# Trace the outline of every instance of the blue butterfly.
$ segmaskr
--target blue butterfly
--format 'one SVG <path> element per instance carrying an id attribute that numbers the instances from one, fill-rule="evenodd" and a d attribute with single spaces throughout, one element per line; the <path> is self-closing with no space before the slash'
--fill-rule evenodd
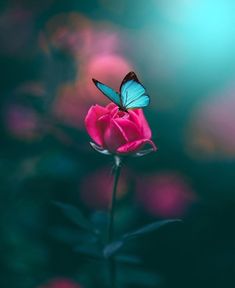
<path id="1" fill-rule="evenodd" d="M 150 98 L 146 93 L 146 91 L 144 87 L 139 81 L 135 73 L 133 72 L 129 72 L 124 78 L 120 86 L 120 91 L 119 93 L 115 91 L 111 88 L 95 79 L 92 79 L 97 88 L 108 98 L 118 106 L 119 106 L 119 109 L 126 112 L 130 109 L 141 108 L 149 105 L 150 99 Z"/>

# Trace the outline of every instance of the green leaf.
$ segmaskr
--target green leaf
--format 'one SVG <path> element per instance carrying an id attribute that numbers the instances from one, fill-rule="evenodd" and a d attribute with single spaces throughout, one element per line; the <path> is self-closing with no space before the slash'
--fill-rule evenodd
<path id="1" fill-rule="evenodd" d="M 130 240 L 130 239 L 143 236 L 148 233 L 152 232 L 158 229 L 167 224 L 173 223 L 176 222 L 181 222 L 181 220 L 179 219 L 166 219 L 168 220 L 163 220 L 154 222 L 146 225 L 132 232 L 127 233 L 122 236 L 122 239 L 126 241 L 126 240 Z"/>
<path id="2" fill-rule="evenodd" d="M 123 247 L 126 242 L 134 238 L 145 236 L 146 234 L 154 231 L 158 229 L 167 224 L 173 223 L 176 222 L 181 222 L 181 220 L 179 219 L 170 219 L 166 220 L 163 220 L 154 222 L 146 225 L 132 232 L 127 233 L 123 235 L 120 239 L 109 244 L 104 248 L 103 253 L 105 258 L 109 258 L 110 257 L 116 253 Z"/>
<path id="3" fill-rule="evenodd" d="M 116 241 L 115 241 L 111 243 L 106 246 L 105 247 L 103 251 L 103 254 L 105 258 L 108 258 L 114 254 L 124 245 L 124 241 L 122 240 L 118 240 Z"/>
<path id="4" fill-rule="evenodd" d="M 89 220 L 92 224 L 95 229 L 99 231 L 99 235 L 96 235 L 99 237 L 99 241 L 104 244 L 105 242 L 106 244 L 107 232 L 108 221 L 109 219 L 108 212 L 100 211 L 95 211 L 89 215 Z"/>
<path id="5" fill-rule="evenodd" d="M 66 204 L 58 202 L 54 202 L 55 205 L 61 209 L 65 216 L 75 224 L 81 228 L 82 228 L 95 234 L 99 234 L 99 231 L 95 230 L 93 226 L 89 221 L 82 213 L 79 209 L 69 204 Z"/>

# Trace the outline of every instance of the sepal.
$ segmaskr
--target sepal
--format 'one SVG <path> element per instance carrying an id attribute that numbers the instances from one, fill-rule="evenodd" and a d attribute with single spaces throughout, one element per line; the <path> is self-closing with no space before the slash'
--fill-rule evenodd
<path id="1" fill-rule="evenodd" d="M 90 142 L 91 147 L 98 152 L 105 155 L 111 155 L 111 154 L 108 150 L 101 147 L 92 142 Z"/>
<path id="2" fill-rule="evenodd" d="M 144 149 L 139 151 L 134 154 L 133 153 L 133 157 L 141 157 L 146 155 L 152 152 L 157 151 L 153 148 L 148 148 L 150 149 Z"/>

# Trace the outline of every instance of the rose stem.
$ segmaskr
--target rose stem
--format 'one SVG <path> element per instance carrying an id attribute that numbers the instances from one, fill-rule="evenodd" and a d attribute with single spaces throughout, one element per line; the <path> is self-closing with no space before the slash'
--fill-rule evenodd
<path id="1" fill-rule="evenodd" d="M 112 193 L 112 198 L 110 210 L 108 228 L 108 243 L 110 243 L 113 241 L 114 227 L 114 215 L 116 202 L 116 198 L 117 186 L 120 174 L 121 166 L 121 158 L 117 156 L 115 156 L 115 171 L 113 188 Z M 116 265 L 115 260 L 112 255 L 109 258 L 109 272 L 110 276 L 111 288 L 115 288 L 116 286 Z"/>

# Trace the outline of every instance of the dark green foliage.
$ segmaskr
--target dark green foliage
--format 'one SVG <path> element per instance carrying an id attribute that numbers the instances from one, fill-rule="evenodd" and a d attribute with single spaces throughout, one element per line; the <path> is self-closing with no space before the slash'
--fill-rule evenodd
<path id="1" fill-rule="evenodd" d="M 54 204 L 60 208 L 62 210 L 66 217 L 67 217 L 74 223 L 81 228 L 82 228 L 95 234 L 96 234 L 100 233 L 98 231 L 94 229 L 91 222 L 85 217 L 79 209 L 69 204 L 66 204 L 58 202 L 54 202 Z"/>
<path id="2" fill-rule="evenodd" d="M 148 224 L 134 231 L 127 233 L 123 234 L 120 238 L 120 239 L 106 246 L 103 252 L 105 257 L 107 258 L 118 252 L 126 242 L 135 238 L 142 237 L 149 233 L 157 230 L 163 226 L 167 224 L 178 222 L 181 222 L 181 220 L 177 219 L 169 219 L 167 220 L 157 221 L 153 223 Z"/>

